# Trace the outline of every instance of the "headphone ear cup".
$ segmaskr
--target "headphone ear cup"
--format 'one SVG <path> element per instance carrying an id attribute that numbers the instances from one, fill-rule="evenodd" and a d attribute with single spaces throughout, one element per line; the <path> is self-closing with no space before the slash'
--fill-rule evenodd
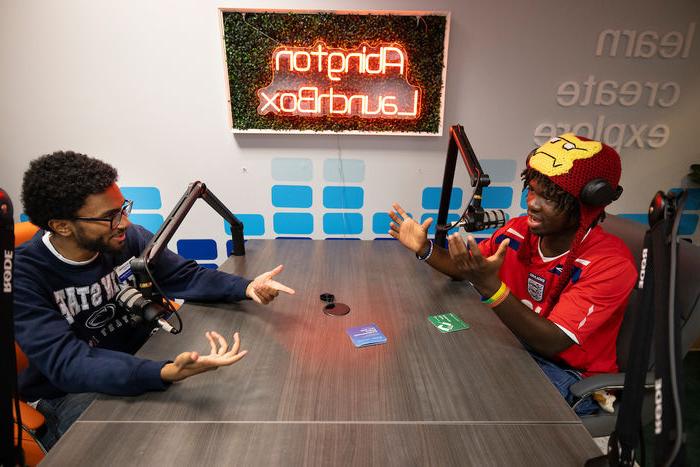
<path id="1" fill-rule="evenodd" d="M 618 189 L 613 189 L 606 179 L 598 178 L 590 181 L 582 188 L 580 195 L 580 200 L 587 205 L 597 207 L 601 207 L 609 204 L 618 198 L 622 191 L 620 186 Z"/>

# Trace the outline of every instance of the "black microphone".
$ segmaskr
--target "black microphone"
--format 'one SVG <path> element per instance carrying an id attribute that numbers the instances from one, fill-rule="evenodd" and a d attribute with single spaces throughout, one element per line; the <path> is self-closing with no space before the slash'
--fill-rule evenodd
<path id="1" fill-rule="evenodd" d="M 169 311 L 165 306 L 145 298 L 141 292 L 132 286 L 121 284 L 121 289 L 118 293 L 115 299 L 117 304 L 147 322 L 154 322 L 162 329 L 170 333 L 177 334 L 176 330 L 162 317 L 167 315 Z"/>
<path id="2" fill-rule="evenodd" d="M 437 227 L 438 230 L 447 231 L 457 227 L 462 227 L 465 231 L 470 232 L 478 231 L 493 228 L 499 228 L 505 225 L 507 219 L 504 211 L 500 209 L 494 210 L 484 210 L 479 208 L 469 210 L 457 221 L 447 225 Z"/>

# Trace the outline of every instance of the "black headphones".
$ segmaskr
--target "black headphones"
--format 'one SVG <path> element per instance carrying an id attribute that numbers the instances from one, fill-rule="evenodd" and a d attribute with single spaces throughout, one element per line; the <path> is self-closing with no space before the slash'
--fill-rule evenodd
<path id="1" fill-rule="evenodd" d="M 602 178 L 597 178 L 588 182 L 582 189 L 579 196 L 581 202 L 589 206 L 600 207 L 608 205 L 619 198 L 623 192 L 623 188 L 619 185 L 615 188 L 612 187 L 608 181 Z"/>
<path id="2" fill-rule="evenodd" d="M 620 198 L 624 188 L 619 185 L 614 189 L 607 180 L 601 178 L 597 178 L 590 181 L 582 188 L 578 198 L 584 204 L 594 207 L 602 207 L 607 205 Z M 537 147 L 528 154 L 526 161 L 526 168 L 529 167 L 529 159 L 537 152 Z"/>

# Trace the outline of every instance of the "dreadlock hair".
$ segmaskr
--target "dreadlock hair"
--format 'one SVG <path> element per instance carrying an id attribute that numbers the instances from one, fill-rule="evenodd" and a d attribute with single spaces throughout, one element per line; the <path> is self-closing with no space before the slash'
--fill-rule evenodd
<path id="1" fill-rule="evenodd" d="M 102 193 L 117 180 L 118 176 L 116 169 L 103 161 L 70 151 L 56 151 L 33 160 L 24 175 L 21 196 L 25 212 L 32 223 L 45 230 L 51 230 L 48 223 L 52 219 L 70 219 L 85 203 L 87 196 Z"/>
<path id="2" fill-rule="evenodd" d="M 523 182 L 523 190 L 528 189 L 531 181 L 535 181 L 541 190 L 544 198 L 555 201 L 557 213 L 565 212 L 568 216 L 570 220 L 575 220 L 578 224 L 580 217 L 579 201 L 572 195 L 557 185 L 544 175 L 537 171 L 528 167 L 521 174 L 521 179 Z"/>

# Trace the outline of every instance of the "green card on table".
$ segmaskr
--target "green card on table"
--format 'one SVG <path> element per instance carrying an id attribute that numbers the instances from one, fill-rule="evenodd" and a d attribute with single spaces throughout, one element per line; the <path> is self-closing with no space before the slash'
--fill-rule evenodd
<path id="1" fill-rule="evenodd" d="M 470 325 L 461 320 L 458 316 L 451 312 L 449 313 L 429 316 L 428 319 L 440 332 L 444 333 L 453 332 L 465 329 L 469 329 Z"/>

